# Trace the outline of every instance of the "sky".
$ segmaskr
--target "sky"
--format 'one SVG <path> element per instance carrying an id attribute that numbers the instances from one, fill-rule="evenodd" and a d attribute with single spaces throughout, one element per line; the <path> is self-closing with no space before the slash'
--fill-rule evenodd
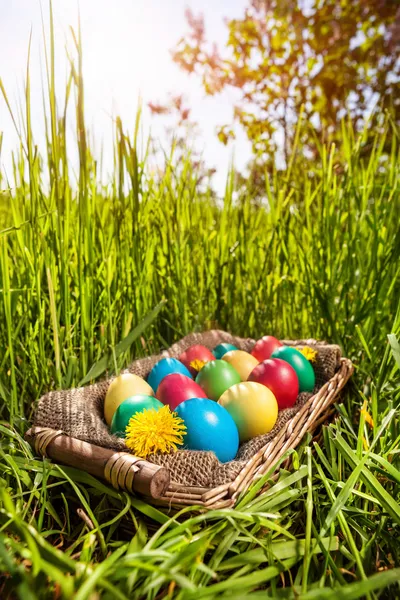
<path id="1" fill-rule="evenodd" d="M 143 136 L 150 131 L 161 143 L 165 142 L 165 126 L 160 118 L 152 118 L 147 108 L 147 102 L 164 102 L 170 93 L 184 93 L 192 110 L 192 118 L 199 123 L 200 144 L 206 164 L 217 169 L 214 184 L 219 192 L 223 190 L 230 161 L 233 156 L 237 168 L 243 168 L 250 156 L 250 147 L 244 133 L 239 132 L 235 143 L 225 147 L 216 139 L 215 126 L 232 122 L 235 91 L 227 91 L 216 97 L 207 97 L 198 79 L 183 72 L 172 61 L 170 51 L 187 30 L 184 13 L 187 6 L 196 14 L 204 13 L 207 37 L 224 43 L 226 36 L 225 17 L 233 18 L 242 16 L 248 0 L 113 0 L 81 0 L 79 4 L 83 43 L 86 120 L 93 134 L 97 151 L 103 145 L 105 169 L 112 169 L 112 116 L 119 115 L 132 132 L 139 95 L 144 103 Z M 31 64 L 32 112 L 35 142 L 42 146 L 44 137 L 42 83 L 44 76 L 44 58 L 41 8 L 44 16 L 45 27 L 48 32 L 49 12 L 47 0 L 0 0 L 0 76 L 12 106 L 16 109 L 21 103 L 24 93 L 29 36 L 32 30 Z M 66 48 L 73 52 L 73 45 L 70 27 L 78 28 L 78 2 L 71 0 L 53 0 L 56 46 L 56 74 L 59 93 L 63 92 L 67 75 Z M 17 137 L 5 103 L 0 96 L 0 129 L 4 134 L 0 165 L 10 178 L 10 152 L 17 147 Z"/>

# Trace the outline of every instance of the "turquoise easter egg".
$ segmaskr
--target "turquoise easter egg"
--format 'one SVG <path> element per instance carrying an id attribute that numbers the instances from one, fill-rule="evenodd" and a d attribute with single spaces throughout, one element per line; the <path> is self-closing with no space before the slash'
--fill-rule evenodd
<path id="1" fill-rule="evenodd" d="M 184 440 L 184 447 L 192 450 L 213 451 L 221 463 L 229 462 L 234 459 L 237 453 L 239 445 L 239 434 L 235 422 L 227 410 L 212 400 L 201 398 L 193 398 L 185 401 L 178 405 L 175 411 L 179 417 L 183 419 L 187 430 Z"/>
<path id="2" fill-rule="evenodd" d="M 297 375 L 299 383 L 299 392 L 310 392 L 314 389 L 315 383 L 315 375 L 314 370 L 311 364 L 300 351 L 294 348 L 286 346 L 280 346 L 272 354 L 271 358 L 282 359 L 291 365 L 295 371 Z"/>
<path id="3" fill-rule="evenodd" d="M 110 427 L 111 433 L 120 437 L 125 437 L 125 431 L 131 417 L 137 413 L 144 411 L 142 410 L 154 409 L 158 410 L 164 406 L 159 400 L 152 396 L 140 394 L 128 398 L 121 403 L 116 410 L 113 416 Z"/>
<path id="4" fill-rule="evenodd" d="M 238 350 L 238 348 L 232 344 L 226 343 L 221 343 L 214 348 L 212 352 L 216 359 L 220 359 L 228 352 L 234 350 Z"/>
<path id="5" fill-rule="evenodd" d="M 178 360 L 174 358 L 163 358 L 154 365 L 149 374 L 147 381 L 156 394 L 157 389 L 163 378 L 170 374 L 177 373 L 181 374 L 193 379 L 193 377 L 187 367 Z"/>

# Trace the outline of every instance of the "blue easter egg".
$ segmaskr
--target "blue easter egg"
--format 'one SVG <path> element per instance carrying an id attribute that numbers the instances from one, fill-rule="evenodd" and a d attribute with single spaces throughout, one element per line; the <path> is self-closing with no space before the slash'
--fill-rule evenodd
<path id="1" fill-rule="evenodd" d="M 226 343 L 222 343 L 218 345 L 212 350 L 212 352 L 216 359 L 222 359 L 223 356 L 228 352 L 234 350 L 238 350 L 238 348 L 232 344 Z"/>
<path id="2" fill-rule="evenodd" d="M 237 427 L 232 417 L 226 409 L 212 400 L 201 398 L 191 398 L 178 405 L 175 411 L 179 417 L 183 419 L 187 429 L 186 435 L 184 437 L 184 447 L 192 450 L 213 451 L 221 463 L 223 463 L 233 460 L 237 453 L 239 445 L 239 435 Z"/>
<path id="3" fill-rule="evenodd" d="M 148 376 L 147 382 L 151 387 L 155 394 L 160 383 L 166 376 L 171 374 L 178 373 L 186 376 L 193 380 L 192 375 L 183 363 L 178 360 L 174 358 L 163 358 L 153 366 Z"/>

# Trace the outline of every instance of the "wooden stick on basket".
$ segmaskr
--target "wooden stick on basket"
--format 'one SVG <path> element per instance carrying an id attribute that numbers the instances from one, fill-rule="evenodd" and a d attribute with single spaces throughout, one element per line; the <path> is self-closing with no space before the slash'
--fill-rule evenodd
<path id="1" fill-rule="evenodd" d="M 33 427 L 25 435 L 26 439 L 38 454 L 85 471 L 96 477 L 104 479 L 116 489 L 123 489 L 131 493 L 137 492 L 155 499 L 163 496 L 170 483 L 170 476 L 167 469 L 154 464 L 125 452 L 117 452 L 104 448 L 64 435 L 62 431 L 57 431 L 49 428 Z"/>

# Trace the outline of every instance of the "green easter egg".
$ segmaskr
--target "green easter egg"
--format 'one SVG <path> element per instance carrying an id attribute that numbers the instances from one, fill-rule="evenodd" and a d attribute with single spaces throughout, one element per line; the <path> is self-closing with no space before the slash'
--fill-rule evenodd
<path id="1" fill-rule="evenodd" d="M 224 392 L 234 384 L 241 382 L 241 379 L 239 374 L 233 366 L 224 360 L 216 360 L 208 362 L 204 365 L 196 377 L 196 381 L 204 391 L 208 398 L 217 401 Z"/>
<path id="2" fill-rule="evenodd" d="M 292 366 L 297 375 L 299 383 L 299 392 L 310 392 L 314 389 L 315 383 L 315 375 L 314 370 L 311 364 L 300 351 L 294 348 L 286 346 L 282 346 L 273 351 L 271 358 L 276 358 L 284 360 Z"/>
<path id="3" fill-rule="evenodd" d="M 112 434 L 116 435 L 119 437 L 125 437 L 125 431 L 131 417 L 137 413 L 149 409 L 154 409 L 158 410 L 164 406 L 159 400 L 152 396 L 151 396 L 141 394 L 130 397 L 123 401 L 118 407 L 113 416 L 110 428 Z"/>

